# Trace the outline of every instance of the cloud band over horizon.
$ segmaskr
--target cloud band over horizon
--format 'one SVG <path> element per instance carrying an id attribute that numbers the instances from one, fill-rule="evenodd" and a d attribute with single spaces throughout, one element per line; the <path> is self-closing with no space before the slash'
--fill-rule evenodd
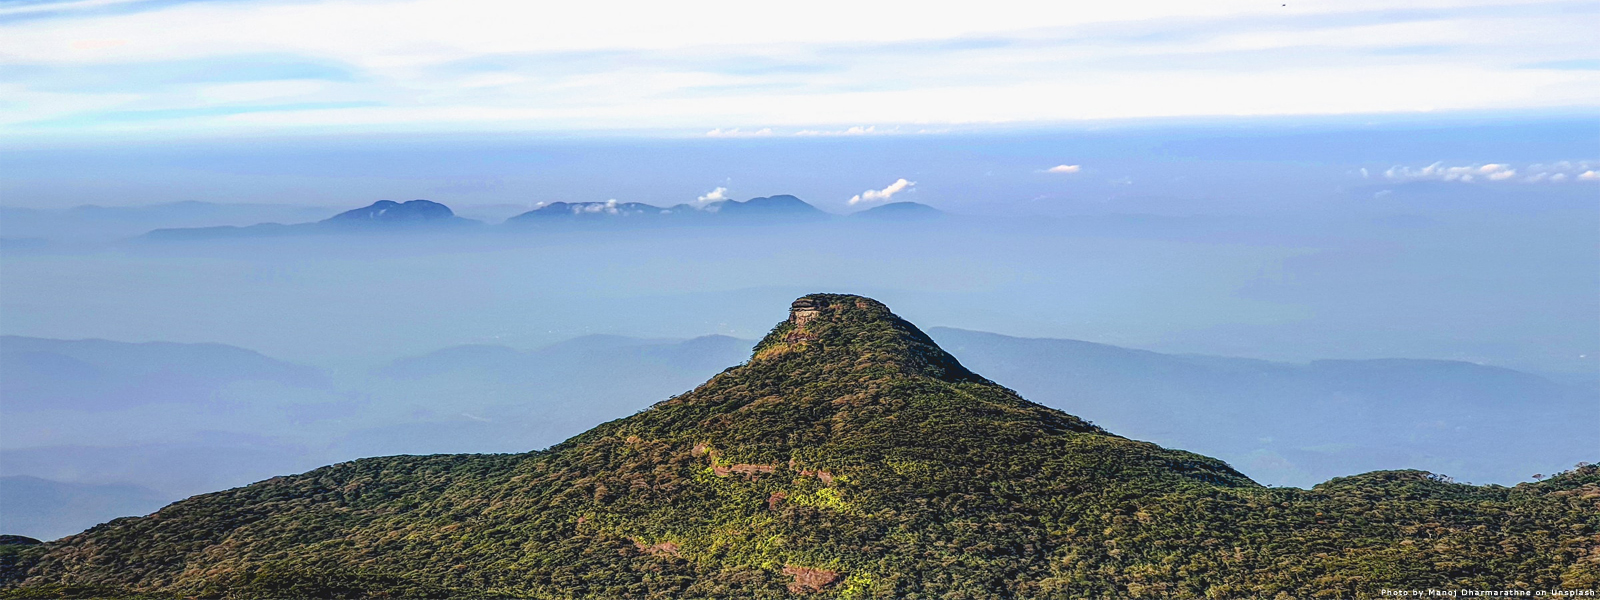
<path id="1" fill-rule="evenodd" d="M 936 131 L 940 126 L 1160 117 L 1347 114 L 1594 107 L 1600 104 L 1600 68 L 1588 38 L 1600 23 L 1600 5 L 1574 2 L 1494 0 L 1383 2 L 1149 2 L 1086 6 L 1005 1 L 966 11 L 930 11 L 920 4 L 824 2 L 786 11 L 732 2 L 678 3 L 602 2 L 563 6 L 433 0 L 175 1 L 72 0 L 0 6 L 0 133 L 13 136 L 269 131 L 516 130 L 539 131 L 680 130 L 712 137 L 874 135 Z"/>

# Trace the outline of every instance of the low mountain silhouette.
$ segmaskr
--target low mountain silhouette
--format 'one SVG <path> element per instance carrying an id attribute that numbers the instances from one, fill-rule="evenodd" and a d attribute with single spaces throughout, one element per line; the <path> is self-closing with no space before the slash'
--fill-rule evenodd
<path id="1" fill-rule="evenodd" d="M 449 230 L 481 225 L 481 222 L 456 216 L 450 208 L 440 203 L 418 199 L 402 203 L 386 200 L 380 200 L 368 206 L 343 212 L 321 221 L 295 224 L 264 223 L 247 226 L 228 226 L 156 229 L 144 235 L 144 239 L 164 241 L 316 234 L 363 232 L 405 232 Z"/>
<path id="2" fill-rule="evenodd" d="M 220 203 L 192 201 L 128 206 L 84 205 L 60 209 L 40 209 L 0 206 L 0 228 L 8 239 L 41 239 L 55 241 L 107 241 L 140 235 L 157 228 L 188 228 L 230 225 L 244 226 L 265 222 L 304 221 L 326 218 L 336 211 L 322 207 L 285 204 Z"/>
<path id="3" fill-rule="evenodd" d="M 61 482 L 26 476 L 0 476 L 0 530 L 43 539 L 55 539 L 119 517 L 148 514 L 169 503 L 175 497 L 145 487 L 128 484 L 88 484 Z"/>
<path id="4" fill-rule="evenodd" d="M 882 221 L 923 221 L 936 220 L 948 217 L 950 215 L 930 206 L 914 202 L 895 202 L 874 207 L 851 214 L 852 218 Z"/>
<path id="5" fill-rule="evenodd" d="M 1120 433 L 1221 456 L 1260 479 L 1304 487 L 1344 473 L 1400 465 L 1444 471 L 1471 481 L 1511 483 L 1549 468 L 1591 458 L 1594 444 L 1583 441 L 1600 417 L 1600 394 L 1581 386 L 1560 383 L 1529 373 L 1458 361 L 1397 359 L 1321 360 L 1298 364 L 1241 358 L 1160 353 L 1066 339 L 1023 338 L 949 328 L 932 328 L 929 335 L 967 364 L 1001 380 L 1033 400 L 1054 407 L 1066 407 Z M 1512 446 L 1482 444 L 1481 439 L 1521 439 Z"/>
<path id="6" fill-rule="evenodd" d="M 268 383 L 295 389 L 327 388 L 331 382 L 317 369 L 276 360 L 246 349 L 220 344 L 185 344 L 166 342 L 129 343 L 104 340 L 62 340 L 16 336 L 0 336 L 0 379 L 3 383 L 5 409 L 13 414 L 33 410 L 117 411 L 154 403 L 207 404 L 218 402 L 226 388 L 248 382 Z"/>
<path id="7" fill-rule="evenodd" d="M 381 200 L 369 206 L 340 213 L 321 222 L 330 226 L 347 226 L 360 227 L 377 225 L 458 224 L 465 220 L 455 216 L 451 209 L 440 203 L 417 199 L 401 203 L 385 200 Z"/>
<path id="8" fill-rule="evenodd" d="M 827 597 L 1377 597 L 1381 589 L 1584 589 L 1600 585 L 1600 565 L 1588 559 L 1599 517 L 1600 472 L 1589 466 L 1516 488 L 1467 486 L 1418 471 L 1385 471 L 1334 480 L 1310 490 L 1263 488 L 1221 461 L 1121 437 L 1060 411 L 1035 404 L 969 370 L 917 328 L 866 297 L 817 293 L 794 301 L 789 315 L 756 346 L 749 361 L 633 416 L 604 424 L 544 451 L 510 455 L 397 456 L 356 461 L 180 501 L 149 517 L 123 519 L 15 554 L 7 571 L 17 596 L 149 594 L 229 598 L 309 597 L 772 598 L 817 594 Z"/>
<path id="9" fill-rule="evenodd" d="M 597 221 L 601 219 L 621 218 L 644 219 L 659 219 L 664 214 L 672 214 L 672 208 L 663 208 L 638 202 L 617 202 L 611 199 L 611 202 L 557 202 L 535 208 L 505 221 L 517 224 L 524 222 L 565 221 Z"/>
<path id="10" fill-rule="evenodd" d="M 578 203 L 556 202 L 507 219 L 505 224 L 511 227 L 565 225 L 580 225 L 614 227 L 679 225 L 684 224 L 775 223 L 816 221 L 827 219 L 830 215 L 792 195 L 778 195 L 741 201 L 732 200 L 712 202 L 699 207 L 686 204 L 664 207 L 634 202 L 582 202 Z"/>
<path id="11" fill-rule="evenodd" d="M 668 208 L 633 202 L 621 203 L 613 200 L 605 202 L 552 203 L 507 219 L 504 225 L 513 226 L 567 224 L 579 223 L 590 224 L 631 224 L 638 225 L 659 224 L 668 220 L 679 220 L 696 217 L 699 210 L 684 204 Z"/>
<path id="12" fill-rule="evenodd" d="M 827 218 L 828 214 L 792 195 L 777 195 L 773 196 L 753 198 L 747 201 L 720 201 L 707 204 L 702 210 L 722 217 L 754 220 L 767 219 L 808 220 L 819 220 Z"/>
<path id="13" fill-rule="evenodd" d="M 556 202 L 508 218 L 499 228 L 513 230 L 535 227 L 621 227 L 693 224 L 773 224 L 820 221 L 832 216 L 790 194 L 739 201 L 717 201 L 698 207 L 684 204 L 664 208 L 635 202 Z M 155 229 L 140 238 L 155 241 L 172 241 L 350 233 L 442 231 L 457 231 L 483 225 L 480 221 L 458 217 L 447 205 L 425 200 L 414 200 L 402 203 L 383 200 L 368 206 L 343 212 L 322 221 L 295 224 L 263 223 L 247 226 L 221 226 Z"/>

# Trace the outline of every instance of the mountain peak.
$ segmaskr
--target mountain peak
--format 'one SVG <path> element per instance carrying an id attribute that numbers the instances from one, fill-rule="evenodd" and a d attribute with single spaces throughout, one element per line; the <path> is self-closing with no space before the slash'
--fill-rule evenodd
<path id="1" fill-rule="evenodd" d="M 801 361 L 851 365 L 850 373 L 884 367 L 899 374 L 927 376 L 949 382 L 989 382 L 982 377 L 963 367 L 957 359 L 943 350 L 928 336 L 914 325 L 891 312 L 887 306 L 873 299 L 855 295 L 818 293 L 800 297 L 791 304 L 788 319 L 778 325 L 755 347 L 752 362 L 795 359 Z"/>
<path id="2" fill-rule="evenodd" d="M 451 209 L 443 204 L 426 200 L 418 199 L 401 203 L 388 200 L 380 200 L 368 206 L 347 211 L 331 217 L 323 222 L 344 224 L 449 221 L 457 218 Z"/>
<path id="3" fill-rule="evenodd" d="M 759 197 L 744 201 L 722 201 L 709 204 L 705 207 L 707 211 L 733 217 L 760 218 L 782 216 L 788 218 L 804 218 L 811 219 L 826 218 L 827 214 L 808 203 L 792 195 L 776 195 L 768 197 Z"/>

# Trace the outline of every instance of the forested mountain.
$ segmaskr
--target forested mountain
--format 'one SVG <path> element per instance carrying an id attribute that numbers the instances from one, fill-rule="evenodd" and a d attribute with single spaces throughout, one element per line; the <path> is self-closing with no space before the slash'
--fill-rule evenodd
<path id="1" fill-rule="evenodd" d="M 1120 437 L 1069 414 L 1036 404 L 969 370 L 918 329 L 867 297 L 818 294 L 800 298 L 744 364 L 725 370 L 696 389 L 542 451 L 522 454 L 403 456 L 354 461 L 178 502 L 149 517 L 117 520 L 63 540 L 6 551 L 3 558 L 12 596 L 147 594 L 231 598 L 305 597 L 774 598 L 811 594 L 840 598 L 1377 597 L 1382 589 L 1574 589 L 1600 586 L 1594 536 L 1600 525 L 1600 472 L 1588 465 L 1532 485 L 1473 487 L 1418 471 L 1384 471 L 1337 479 L 1308 490 L 1263 487 L 1219 460 Z"/>

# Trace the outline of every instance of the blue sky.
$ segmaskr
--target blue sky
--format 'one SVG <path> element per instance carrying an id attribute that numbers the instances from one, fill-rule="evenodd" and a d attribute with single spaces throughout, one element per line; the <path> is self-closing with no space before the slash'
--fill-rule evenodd
<path id="1" fill-rule="evenodd" d="M 1592 37 L 1600 27 L 1600 2 L 1476 0 L 1429 1 L 993 2 L 941 8 L 921 2 L 815 2 L 777 6 L 747 2 L 617 2 L 546 3 L 446 0 L 173 1 L 169 0 L 13 0 L 0 3 L 0 135 L 12 138 L 184 136 L 264 132 L 645 132 L 718 137 L 918 134 L 995 125 L 1017 126 L 1111 119 L 1553 110 L 1587 112 L 1600 105 L 1600 51 Z"/>

